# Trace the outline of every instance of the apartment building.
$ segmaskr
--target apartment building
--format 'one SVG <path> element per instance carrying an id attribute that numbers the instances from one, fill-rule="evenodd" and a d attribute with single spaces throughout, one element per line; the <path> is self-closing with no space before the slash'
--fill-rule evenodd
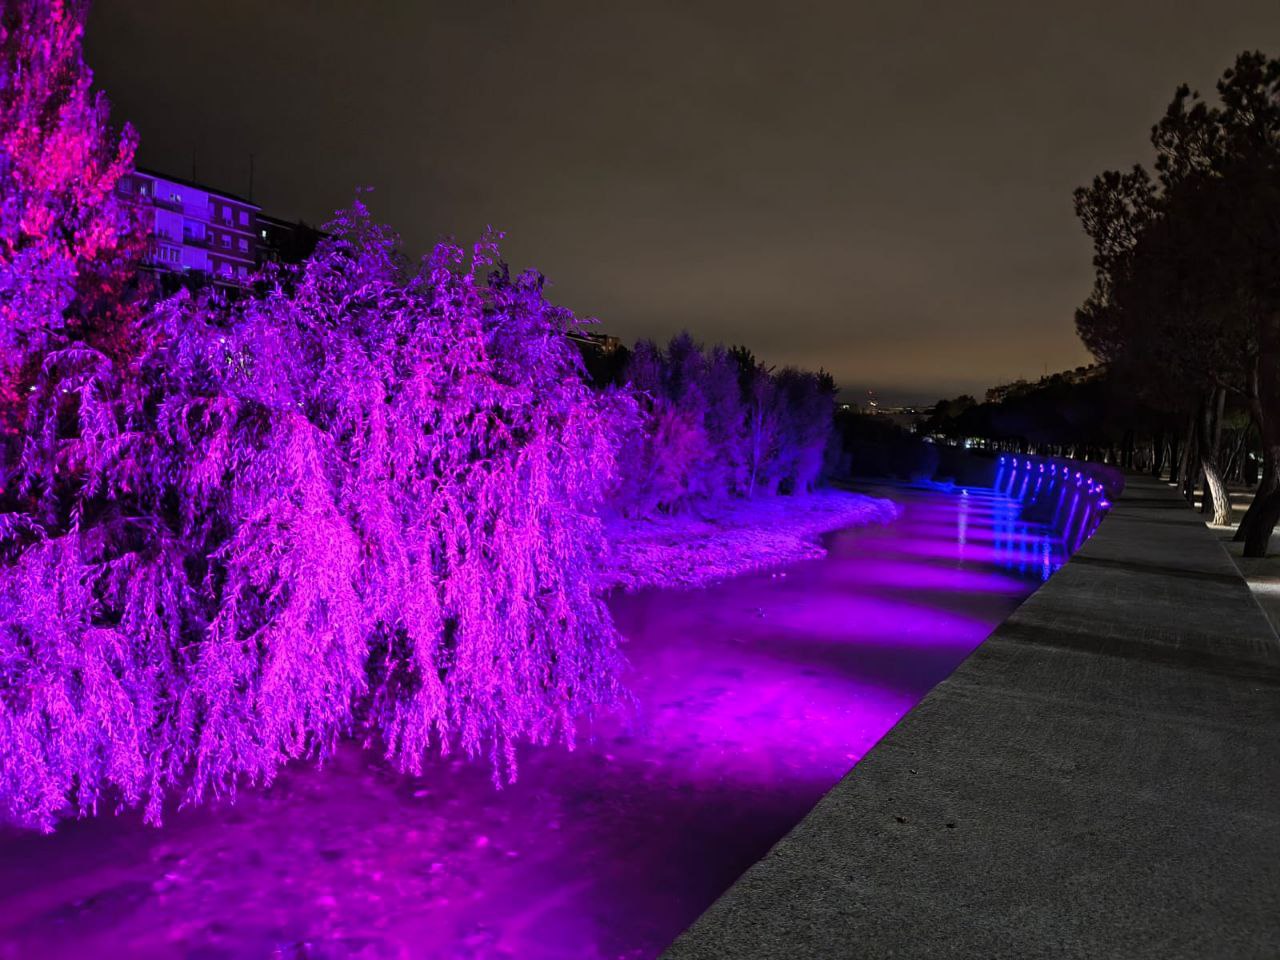
<path id="1" fill-rule="evenodd" d="M 258 223 L 260 208 L 244 198 L 165 174 L 140 169 L 121 178 L 117 186 L 119 195 L 140 209 L 151 241 L 147 256 L 148 264 L 159 273 L 180 279 L 229 285 L 245 285 L 260 261 L 258 240 L 261 233 Z"/>

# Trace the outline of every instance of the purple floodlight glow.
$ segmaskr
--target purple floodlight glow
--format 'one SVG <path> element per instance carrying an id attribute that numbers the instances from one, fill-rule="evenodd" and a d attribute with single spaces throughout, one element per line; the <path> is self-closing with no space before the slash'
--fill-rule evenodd
<path id="1" fill-rule="evenodd" d="M 546 300 L 540 274 L 510 275 L 491 236 L 468 249 L 442 243 L 407 276 L 395 237 L 358 204 L 335 220 L 317 253 L 296 271 L 266 272 L 234 302 L 209 290 L 152 305 L 122 295 L 138 278 L 139 237 L 112 197 L 133 156 L 132 133 L 114 139 L 81 57 L 79 8 L 56 0 L 14 0 L 6 15 L 0 75 L 24 81 L 0 86 L 0 249 L 22 254 L 0 258 L 0 680 L 0 816 L 30 828 L 119 807 L 125 817 L 67 823 L 53 838 L 5 834 L 8 896 L 0 902 L 0 939 L 18 955 L 58 956 L 295 953 L 303 943 L 363 943 L 376 952 L 518 956 L 527 959 L 653 954 L 771 844 L 921 696 L 952 669 L 1098 523 L 1099 506 L 1076 491 L 1062 532 L 1037 521 L 1062 512 L 1063 492 L 1043 462 L 989 495 L 904 494 L 901 523 L 834 534 L 828 557 L 681 595 L 649 590 L 605 600 L 607 519 L 809 492 L 820 476 L 832 415 L 829 383 L 677 336 L 667 347 L 637 345 L 623 389 L 595 391 L 567 337 L 575 318 Z M 176 795 L 194 803 L 249 785 L 240 803 L 175 816 L 166 833 L 137 834 Z M 670 551 L 701 559 L 699 544 L 680 540 Z M 286 761 L 317 756 L 335 761 L 325 770 Z M 381 755 L 356 753 L 356 740 L 377 742 Z"/>
<path id="2" fill-rule="evenodd" d="M 271 789 L 244 792 L 235 806 L 216 805 L 171 816 L 162 832 L 143 827 L 134 816 L 65 824 L 52 837 L 8 837 L 0 873 L 0 939 L 48 960 L 95 955 L 192 953 L 214 936 L 227 955 L 257 955 L 277 943 L 375 942 L 391 954 L 510 956 L 528 960 L 655 955 L 747 867 L 767 851 L 932 686 L 947 675 L 1063 558 L 1049 531 L 1020 519 L 1018 503 L 974 490 L 968 499 L 935 492 L 895 492 L 904 512 L 896 523 L 850 529 L 827 538 L 828 557 L 787 567 L 787 578 L 761 573 L 696 591 L 642 591 L 613 598 L 610 611 L 627 641 L 634 714 L 598 717 L 576 751 L 520 749 L 520 782 L 495 792 L 483 768 L 428 756 L 421 777 L 406 777 L 371 754 L 343 746 L 325 767 L 288 766 Z M 130 909 L 92 912 L 85 890 L 130 890 Z M 969 531 L 994 545 L 958 557 L 956 536 L 963 510 Z M 50 939 L 50 917 L 68 918 Z"/>

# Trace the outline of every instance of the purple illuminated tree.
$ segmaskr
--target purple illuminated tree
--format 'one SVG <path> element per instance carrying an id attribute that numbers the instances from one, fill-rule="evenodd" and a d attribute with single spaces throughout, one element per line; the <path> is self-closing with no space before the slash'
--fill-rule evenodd
<path id="1" fill-rule="evenodd" d="M 147 441 L 129 457 L 139 494 L 131 517 L 107 515 L 79 535 L 33 546 L 20 555 L 0 599 L 6 666 L 0 784 L 12 818 L 48 828 L 63 810 L 92 810 L 100 796 L 122 804 L 145 802 L 154 821 L 171 787 L 191 801 L 266 780 L 289 758 L 327 753 L 344 733 L 378 740 L 403 768 L 416 771 L 433 750 L 487 754 L 499 782 L 515 778 L 517 743 L 572 742 L 577 718 L 621 697 L 615 628 L 594 588 L 605 545 L 597 511 L 616 480 L 615 454 L 632 413 L 626 395 L 592 391 L 566 333 L 574 318 L 546 302 L 536 273 L 511 278 L 489 239 L 468 254 L 444 243 L 416 271 L 408 272 L 392 236 L 357 207 L 331 225 L 331 236 L 302 268 L 263 277 L 264 293 L 228 302 L 218 292 L 184 293 L 158 306 L 144 327 L 151 348 L 141 360 L 138 415 L 152 411 Z"/>
<path id="2" fill-rule="evenodd" d="M 638 399 L 641 414 L 624 446 L 625 467 L 621 472 L 622 480 L 614 498 L 615 505 L 624 515 L 637 516 L 680 510 L 689 504 L 705 486 L 713 452 L 703 422 L 704 409 L 691 368 L 685 371 L 687 378 L 682 382 L 673 372 L 670 356 L 650 341 L 641 341 L 636 345 L 625 373 L 629 386 Z M 693 368 L 692 356 L 685 355 L 686 366 Z M 676 396 L 682 396 L 686 405 L 681 405 Z"/>
<path id="3" fill-rule="evenodd" d="M 202 718 L 197 789 L 239 772 L 266 776 L 280 759 L 325 748 L 368 707 L 368 721 L 385 734 L 389 753 L 415 771 L 430 746 L 490 752 L 499 776 L 514 776 L 516 741 L 571 740 L 575 716 L 617 696 L 613 623 L 591 588 L 603 545 L 595 510 L 615 478 L 614 455 L 626 412 L 617 396 L 596 394 L 586 386 L 576 351 L 563 335 L 573 318 L 545 301 L 537 274 L 510 279 L 488 240 L 466 258 L 460 248 L 442 244 L 416 274 L 404 279 L 393 239 L 356 207 L 296 278 L 221 315 L 210 301 L 177 303 L 164 331 L 170 346 L 155 360 L 176 400 L 165 411 L 166 434 L 177 439 L 185 466 L 184 534 L 210 562 L 209 631 L 189 707 Z"/>
<path id="4" fill-rule="evenodd" d="M 73 367 L 78 374 L 69 392 L 92 404 L 96 384 L 120 372 L 135 350 L 130 322 L 137 315 L 127 289 L 136 275 L 139 234 L 112 196 L 117 181 L 131 167 L 136 138 L 128 126 L 119 135 L 109 130 L 107 100 L 91 90 L 92 76 L 82 59 L 84 5 L 57 0 L 19 0 L 6 4 L 0 18 L 0 438 L 4 459 L 0 481 L 8 493 L 22 432 L 53 430 L 46 415 L 54 412 L 45 395 L 58 375 Z M 48 472 L 48 451 L 27 448 L 28 468 Z"/>
<path id="5" fill-rule="evenodd" d="M 186 291 L 144 310 L 137 265 L 142 234 L 112 193 L 132 161 L 133 133 L 111 135 L 80 53 L 84 8 L 56 0 L 16 0 L 0 16 L 0 811 L 4 819 L 50 830 L 60 816 L 141 805 L 154 823 L 171 794 L 192 802 L 269 779 L 290 758 L 325 755 L 347 734 L 378 742 L 400 767 L 417 772 L 432 751 L 487 755 L 498 783 L 515 778 L 518 744 L 572 743 L 579 718 L 623 699 L 616 629 L 596 589 L 606 552 L 601 510 L 662 511 L 766 488 L 808 489 L 815 475 L 812 451 L 831 420 L 805 376 L 742 368 L 738 356 L 678 338 L 666 349 L 636 348 L 630 389 L 592 390 L 570 339 L 576 320 L 546 300 L 540 274 L 510 275 L 491 237 L 469 251 L 445 242 L 415 268 L 357 202 L 303 266 L 266 270 L 240 295 Z"/>
<path id="6" fill-rule="evenodd" d="M 627 446 L 628 464 L 618 499 L 624 512 L 639 516 L 656 510 L 669 512 L 731 497 L 809 492 L 818 481 L 832 427 L 834 386 L 829 377 L 788 368 L 779 373 L 758 363 L 748 349 L 716 347 L 709 352 L 684 333 L 672 339 L 665 351 L 648 341 L 638 343 L 626 371 L 626 379 L 639 398 L 645 414 L 639 432 Z"/>
<path id="7" fill-rule="evenodd" d="M 117 588 L 146 593 L 146 576 L 130 583 L 134 531 L 146 528 L 136 397 L 135 362 L 142 342 L 134 325 L 140 308 L 136 266 L 141 234 L 113 199 L 114 184 L 131 165 L 135 136 L 108 130 L 106 100 L 90 91 L 92 78 L 80 54 L 85 7 L 56 0 L 16 0 L 0 13 L 0 565 L 0 805 L 11 819 L 48 826 L 54 812 L 71 804 L 92 810 L 105 783 L 131 798 L 141 795 L 151 741 L 149 699 L 162 695 L 162 661 L 139 655 L 117 610 L 104 609 L 103 595 Z"/>

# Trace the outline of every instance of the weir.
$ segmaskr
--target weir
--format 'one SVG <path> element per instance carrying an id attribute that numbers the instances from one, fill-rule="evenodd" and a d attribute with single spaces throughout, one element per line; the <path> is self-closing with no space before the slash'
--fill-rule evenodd
<path id="1" fill-rule="evenodd" d="M 1113 475 L 1093 475 L 1097 503 L 1115 498 L 1110 514 L 1073 558 L 890 731 L 796 828 L 738 880 L 663 956 L 671 960 L 849 957 L 1273 957 L 1280 954 L 1280 802 L 1280 755 L 1273 738 L 1280 721 L 1280 651 L 1275 634 L 1220 544 L 1168 485 L 1133 477 L 1116 499 Z M 1031 497 L 1050 464 L 1010 462 L 997 468 L 997 486 Z M 1050 494 L 1043 502 L 1059 512 L 1063 498 Z"/>

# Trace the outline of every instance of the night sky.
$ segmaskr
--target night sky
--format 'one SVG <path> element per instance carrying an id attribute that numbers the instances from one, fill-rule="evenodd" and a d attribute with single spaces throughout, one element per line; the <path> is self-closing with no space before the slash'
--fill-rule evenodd
<path id="1" fill-rule="evenodd" d="M 1280 1 L 1203 2 L 945 3 L 573 2 L 503 3 L 96 0 L 88 29 L 88 58 L 118 117 L 130 119 L 142 135 L 139 164 L 191 177 L 224 189 L 247 194 L 250 152 L 257 154 L 254 198 L 269 214 L 320 223 L 364 185 L 375 188 L 370 204 L 417 255 L 444 234 L 470 242 L 489 223 L 507 232 L 506 255 L 515 267 L 537 266 L 553 280 L 553 297 L 626 340 L 689 329 L 702 340 L 747 343 L 763 360 L 830 369 L 850 397 L 874 387 L 885 400 L 923 400 L 1086 363 L 1071 316 L 1090 286 L 1089 247 L 1071 212 L 1071 190 L 1102 169 L 1148 159 L 1147 132 L 1181 80 L 1205 91 L 1242 48 L 1280 52 Z"/>

